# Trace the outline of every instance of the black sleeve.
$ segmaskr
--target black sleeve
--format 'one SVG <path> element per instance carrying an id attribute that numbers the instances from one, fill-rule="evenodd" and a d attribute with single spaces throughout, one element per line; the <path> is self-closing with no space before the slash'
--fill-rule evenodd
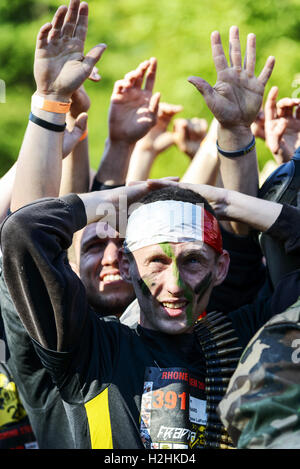
<path id="1" fill-rule="evenodd" d="M 300 209 L 296 207 L 290 205 L 284 204 L 279 216 L 275 222 L 265 233 L 275 239 L 279 240 L 284 244 L 285 252 L 288 254 L 300 255 Z"/>
<path id="2" fill-rule="evenodd" d="M 86 216 L 84 206 L 80 198 L 75 193 L 59 199 L 42 199 L 24 207 L 10 215 L 4 222 L 1 228 L 1 246 L 3 254 L 3 267 L 4 277 L 10 294 L 22 321 L 31 337 L 45 348 L 60 351 L 69 351 L 78 340 L 85 325 L 88 309 L 84 287 L 80 280 L 70 267 L 67 258 L 67 250 L 72 242 L 73 233 L 85 226 L 86 222 Z"/>
<path id="3" fill-rule="evenodd" d="M 213 289 L 207 311 L 211 311 L 218 310 L 227 313 L 254 301 L 259 291 L 262 287 L 266 279 L 266 270 L 262 260 L 263 256 L 258 241 L 256 232 L 252 232 L 247 236 L 238 236 L 227 231 L 221 228 L 223 243 L 223 248 L 229 252 L 230 258 L 230 263 L 227 276 L 223 283 Z"/>
<path id="4" fill-rule="evenodd" d="M 245 347 L 257 331 L 272 317 L 285 311 L 297 301 L 300 296 L 300 269 L 287 274 L 283 277 L 276 287 L 273 293 L 271 295 L 269 290 L 262 294 L 252 303 L 244 306 L 228 314 L 228 316 L 231 320 L 240 340 L 242 346 Z"/>

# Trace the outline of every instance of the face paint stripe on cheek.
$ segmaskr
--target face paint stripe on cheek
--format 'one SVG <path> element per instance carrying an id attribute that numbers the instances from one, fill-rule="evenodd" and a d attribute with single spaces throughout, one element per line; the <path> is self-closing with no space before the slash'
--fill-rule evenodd
<path id="1" fill-rule="evenodd" d="M 193 322 L 192 313 L 192 309 L 193 293 L 192 291 L 181 278 L 177 263 L 177 261 L 171 246 L 167 243 L 161 243 L 160 245 L 166 255 L 172 259 L 173 263 L 173 274 L 179 287 L 182 288 L 184 297 L 189 302 L 186 308 L 187 324 L 191 326 Z"/>
<path id="2" fill-rule="evenodd" d="M 140 278 L 139 278 L 137 282 L 141 290 L 143 295 L 147 297 L 151 296 L 151 293 L 147 284 L 144 279 Z"/>
<path id="3" fill-rule="evenodd" d="M 212 278 L 212 274 L 210 271 L 202 280 L 202 281 L 197 284 L 194 290 L 195 294 L 199 296 L 197 300 L 197 305 L 200 302 L 203 296 L 209 287 L 211 283 Z"/>

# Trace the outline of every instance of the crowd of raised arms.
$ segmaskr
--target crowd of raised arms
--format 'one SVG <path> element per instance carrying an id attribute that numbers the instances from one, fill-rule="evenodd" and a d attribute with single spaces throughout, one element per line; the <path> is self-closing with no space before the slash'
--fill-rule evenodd
<path id="1" fill-rule="evenodd" d="M 179 117 L 185 103 L 162 103 L 159 91 L 154 92 L 157 69 L 156 57 L 146 59 L 114 84 L 109 105 L 107 137 L 97 171 L 89 163 L 88 116 L 91 101 L 84 87 L 86 80 L 100 82 L 97 66 L 103 54 L 111 54 L 103 42 L 86 53 L 84 49 L 88 28 L 88 3 L 71 0 L 69 6 L 59 6 L 51 22 L 42 26 L 37 35 L 33 71 L 35 80 L 28 125 L 14 166 L 0 179 L 1 256 L 0 261 L 0 449 L 161 449 L 300 448 L 300 299 L 300 211 L 297 204 L 300 181 L 300 99 L 278 98 L 279 88 L 273 85 L 264 97 L 265 85 L 271 84 L 275 58 L 266 56 L 264 68 L 256 73 L 256 36 L 249 33 L 243 58 L 237 25 L 229 29 L 229 57 L 225 56 L 219 31 L 211 33 L 212 63 L 216 73 L 215 86 L 194 75 L 186 80 L 200 92 L 194 103 L 194 115 L 189 119 Z M 172 174 L 160 179 L 148 178 L 157 155 L 174 145 L 191 160 L 181 179 Z M 274 157 L 259 174 L 255 140 L 262 138 Z M 209 123 L 198 111 L 203 99 L 214 119 Z M 99 117 L 108 110 L 98 109 Z"/>

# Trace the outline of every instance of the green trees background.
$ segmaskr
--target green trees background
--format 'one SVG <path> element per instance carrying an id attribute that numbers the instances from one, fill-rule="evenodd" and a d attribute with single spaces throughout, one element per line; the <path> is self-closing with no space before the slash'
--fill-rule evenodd
<path id="1" fill-rule="evenodd" d="M 300 72 L 299 42 L 300 38 L 300 0 L 171 0 L 89 0 L 90 15 L 88 36 L 86 46 L 87 50 L 101 41 L 109 45 L 98 67 L 103 80 L 99 83 L 87 83 L 86 88 L 92 100 L 92 105 L 89 114 L 89 132 L 91 165 L 96 168 L 99 163 L 107 134 L 107 116 L 110 97 L 114 82 L 147 58 L 154 56 L 158 58 L 158 72 L 155 91 L 161 91 L 161 101 L 184 105 L 182 117 L 204 117 L 210 122 L 212 118 L 201 96 L 187 80 L 189 75 L 199 75 L 214 85 L 216 75 L 211 55 L 210 33 L 217 29 L 221 33 L 224 49 L 228 52 L 228 30 L 233 23 L 240 27 L 242 50 L 245 51 L 246 35 L 253 31 L 257 37 L 257 74 L 261 70 L 267 57 L 273 54 L 276 58 L 276 64 L 266 92 L 274 85 L 279 86 L 279 97 L 300 95 L 300 81 L 297 76 Z M 59 0 L 0 0 L 0 78 L 6 84 L 6 103 L 0 103 L 0 177 L 4 174 L 17 158 L 27 123 L 30 109 L 30 98 L 35 89 L 32 70 L 36 35 L 41 25 L 51 20 L 56 8 L 63 3 Z M 158 157 L 154 164 L 151 175 L 155 177 L 167 175 L 182 175 L 189 163 L 188 158 L 173 147 Z M 272 156 L 262 141 L 258 141 L 258 154 L 260 167 Z"/>

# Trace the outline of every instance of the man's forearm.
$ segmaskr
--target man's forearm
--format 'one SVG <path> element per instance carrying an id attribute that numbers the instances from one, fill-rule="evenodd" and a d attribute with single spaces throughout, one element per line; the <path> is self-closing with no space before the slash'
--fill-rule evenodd
<path id="1" fill-rule="evenodd" d="M 250 228 L 258 230 L 263 232 L 268 230 L 276 221 L 281 211 L 283 206 L 280 204 L 244 194 L 239 192 L 218 187 L 215 187 L 207 185 L 197 185 L 182 183 L 181 186 L 195 191 L 202 195 L 212 206 L 219 220 L 229 220 L 247 224 Z"/>
<path id="2" fill-rule="evenodd" d="M 84 323 L 83 312 L 87 307 L 83 285 L 67 263 L 66 252 L 72 241 L 73 233 L 85 226 L 86 220 L 84 208 L 80 200 L 76 195 L 72 194 L 61 199 L 53 198 L 36 201 L 11 214 L 4 222 L 1 228 L 1 247 L 3 254 L 3 266 L 4 276 L 11 296 L 22 321 L 30 336 L 44 347 L 49 349 L 61 351 L 69 351 L 80 336 L 80 328 Z"/>
<path id="3" fill-rule="evenodd" d="M 24 138 L 18 159 L 16 174 L 12 195 L 11 210 L 14 211 L 23 206 L 37 199 L 48 196 L 58 196 L 61 178 L 63 132 L 58 132 L 46 129 L 30 121 L 29 121 Z M 58 125 L 63 125 L 65 121 L 65 114 L 58 114 L 40 110 L 35 112 L 36 116 L 48 122 Z"/>
<path id="4" fill-rule="evenodd" d="M 120 185 L 125 184 L 130 159 L 132 152 L 134 148 L 134 144 L 130 144 L 126 142 L 120 141 L 113 141 L 108 138 L 105 144 L 105 149 L 96 175 L 96 179 L 104 184 L 109 185 Z"/>
<path id="5" fill-rule="evenodd" d="M 247 224 L 249 226 L 253 229 L 263 232 L 267 231 L 276 221 L 280 214 L 282 209 L 282 205 L 277 203 L 257 198 L 234 191 L 227 191 L 227 208 L 225 209 L 226 215 L 228 219 Z"/>
<path id="6" fill-rule="evenodd" d="M 16 169 L 17 163 L 15 162 L 14 164 L 0 180 L 0 224 L 6 216 L 11 204 L 11 200 L 14 182 L 16 173 Z"/>
<path id="7" fill-rule="evenodd" d="M 140 181 L 145 180 L 149 178 L 150 171 L 156 156 L 154 150 L 150 149 L 146 150 L 139 147 L 139 143 L 137 143 L 132 153 L 127 174 L 126 182 L 136 181 Z"/>
<path id="8" fill-rule="evenodd" d="M 219 153 L 220 168 L 220 172 L 222 179 L 224 188 L 244 193 L 256 197 L 258 189 L 258 168 L 257 161 L 255 146 L 250 152 L 242 156 L 236 157 L 227 157 Z M 235 128 L 231 129 L 222 127 L 219 123 L 218 130 L 218 145 L 223 151 L 228 152 L 237 151 L 248 146 L 253 138 L 253 136 L 250 128 L 244 127 Z M 248 226 L 240 223 L 231 222 L 231 229 L 237 234 L 244 235 L 248 235 Z"/>
<path id="9" fill-rule="evenodd" d="M 73 149 L 73 150 L 62 162 L 62 173 L 60 189 L 60 195 L 65 195 L 71 193 L 83 193 L 88 192 L 90 181 L 90 170 L 89 151 L 88 136 L 82 140 L 78 142 Z M 67 126 L 72 130 L 75 125 L 76 119 L 67 114 Z"/>
<path id="10" fill-rule="evenodd" d="M 60 189 L 60 195 L 65 195 L 71 193 L 83 193 L 88 192 L 90 180 L 90 167 L 88 145 L 88 138 L 87 138 L 77 144 L 73 150 L 62 162 L 62 173 Z"/>
<path id="11" fill-rule="evenodd" d="M 185 173 L 181 179 L 182 182 L 186 182 L 196 184 L 204 184 L 215 185 L 217 180 L 218 172 L 219 174 L 220 164 L 215 143 L 208 140 L 204 140 Z"/>

